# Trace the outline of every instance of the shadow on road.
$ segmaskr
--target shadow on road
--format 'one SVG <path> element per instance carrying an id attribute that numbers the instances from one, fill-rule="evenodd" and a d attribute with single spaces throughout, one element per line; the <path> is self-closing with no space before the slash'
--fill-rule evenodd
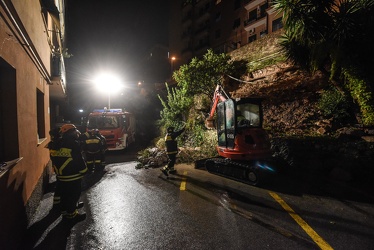
<path id="1" fill-rule="evenodd" d="M 35 223 L 27 229 L 26 235 L 22 249 L 53 249 L 57 250 L 61 249 L 66 249 L 68 236 L 70 236 L 71 230 L 74 224 L 64 222 L 62 220 L 60 212 L 56 210 L 50 210 L 48 214 Z"/>

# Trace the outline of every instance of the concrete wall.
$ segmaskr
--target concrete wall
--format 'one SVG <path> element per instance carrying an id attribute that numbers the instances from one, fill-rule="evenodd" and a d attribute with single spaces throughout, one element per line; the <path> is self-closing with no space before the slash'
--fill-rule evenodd
<path id="1" fill-rule="evenodd" d="M 16 87 L 15 95 L 10 100 L 16 99 L 15 104 L 16 119 L 8 116 L 2 117 L 3 120 L 12 119 L 17 128 L 10 135 L 6 129 L 9 125 L 0 126 L 2 139 L 10 143 L 0 145 L 5 148 L 10 144 L 11 138 L 15 138 L 14 142 L 18 147 L 18 152 L 10 153 L 13 158 L 16 154 L 23 159 L 0 178 L 0 249 L 13 249 L 19 244 L 28 223 L 37 206 L 42 194 L 42 188 L 46 173 L 48 173 L 49 153 L 45 146 L 49 140 L 48 132 L 50 128 L 49 105 L 49 86 L 47 82 L 46 73 L 50 68 L 50 52 L 41 12 L 40 0 L 19 0 L 7 1 L 0 1 L 0 61 L 0 72 L 5 73 L 9 71 L 15 72 L 15 78 L 11 81 Z M 8 83 L 0 77 L 0 91 L 4 90 Z M 9 160 L 9 153 L 2 153 L 0 162 Z M 38 140 L 38 121 L 45 124 L 39 124 L 44 129 Z M 0 107 L 0 112 L 7 108 L 8 103 L 2 100 Z M 39 101 L 39 115 L 44 112 L 44 116 L 37 116 L 37 101 Z M 39 100 L 37 97 L 39 92 Z"/>

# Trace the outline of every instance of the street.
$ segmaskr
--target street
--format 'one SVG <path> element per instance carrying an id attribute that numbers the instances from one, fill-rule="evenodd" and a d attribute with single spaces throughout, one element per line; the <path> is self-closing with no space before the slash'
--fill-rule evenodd
<path id="1" fill-rule="evenodd" d="M 165 177 L 158 168 L 136 169 L 136 149 L 123 152 L 109 152 L 107 156 L 107 165 L 104 171 L 99 171 L 86 177 L 81 198 L 85 205 L 80 211 L 87 213 L 87 219 L 68 229 L 61 224 L 61 217 L 53 216 L 49 211 L 52 205 L 53 192 L 45 194 L 33 223 L 29 229 L 26 248 L 43 249 L 265 249 L 371 249 L 374 244 L 374 207 L 372 197 L 346 187 L 331 183 L 307 181 L 288 177 L 277 176 L 274 181 L 264 187 L 255 187 L 211 174 L 203 169 L 195 169 L 193 165 L 180 164 L 176 166 L 177 174 Z"/>

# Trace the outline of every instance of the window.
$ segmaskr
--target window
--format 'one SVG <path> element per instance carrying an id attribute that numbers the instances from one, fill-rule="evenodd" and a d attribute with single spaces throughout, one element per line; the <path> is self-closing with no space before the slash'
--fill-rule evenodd
<path id="1" fill-rule="evenodd" d="M 18 131 L 17 108 L 16 81 L 16 70 L 0 57 L 0 162 L 13 160 L 19 157 L 19 148 Z"/>
<path id="2" fill-rule="evenodd" d="M 98 116 L 90 116 L 88 120 L 88 124 L 87 125 L 88 129 L 108 129 L 119 128 L 120 126 L 119 121 L 117 116 L 113 116 L 109 115 L 107 116 L 102 115 Z"/>
<path id="3" fill-rule="evenodd" d="M 45 140 L 46 136 L 45 129 L 45 121 L 44 102 L 44 93 L 37 89 L 36 100 L 37 98 L 37 132 L 38 144 Z"/>
<path id="4" fill-rule="evenodd" d="M 261 127 L 260 118 L 260 107 L 258 104 L 246 103 L 237 106 L 237 111 L 238 115 L 240 113 L 243 118 L 244 119 L 248 121 L 248 125 L 252 127 Z"/>
<path id="5" fill-rule="evenodd" d="M 235 105 L 233 101 L 234 100 L 229 99 L 224 102 L 219 103 L 217 106 L 217 129 L 218 141 L 218 145 L 221 146 L 229 148 L 234 148 L 235 130 L 236 126 L 235 125 Z"/>
<path id="6" fill-rule="evenodd" d="M 241 18 L 237 18 L 234 22 L 233 27 L 233 29 L 235 29 L 239 27 L 240 27 L 241 20 L 239 19 Z"/>
<path id="7" fill-rule="evenodd" d="M 248 43 L 250 43 L 256 40 L 256 34 L 253 35 L 248 37 Z"/>
<path id="8" fill-rule="evenodd" d="M 283 28 L 282 18 L 279 18 L 275 20 L 272 22 L 272 32 L 274 32 L 282 28 Z"/>

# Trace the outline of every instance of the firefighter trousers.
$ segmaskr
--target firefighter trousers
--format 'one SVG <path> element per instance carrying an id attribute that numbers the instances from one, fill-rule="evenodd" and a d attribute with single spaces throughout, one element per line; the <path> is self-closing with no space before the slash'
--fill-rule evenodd
<path id="1" fill-rule="evenodd" d="M 173 154 L 167 154 L 169 159 L 167 168 L 169 169 L 167 170 L 174 170 L 174 166 L 176 161 L 176 158 L 177 154 L 175 153 Z"/>
<path id="2" fill-rule="evenodd" d="M 90 171 L 94 171 L 96 169 L 94 168 L 99 169 L 101 167 L 102 157 L 102 153 L 100 152 L 94 153 L 86 152 L 86 162 L 87 166 Z"/>
<path id="3" fill-rule="evenodd" d="M 81 193 L 81 179 L 77 179 L 79 180 L 67 181 L 60 181 L 59 183 L 60 187 L 61 207 L 62 212 L 65 217 L 70 219 L 75 217 L 78 213 L 78 211 L 76 207 L 80 197 Z"/>

